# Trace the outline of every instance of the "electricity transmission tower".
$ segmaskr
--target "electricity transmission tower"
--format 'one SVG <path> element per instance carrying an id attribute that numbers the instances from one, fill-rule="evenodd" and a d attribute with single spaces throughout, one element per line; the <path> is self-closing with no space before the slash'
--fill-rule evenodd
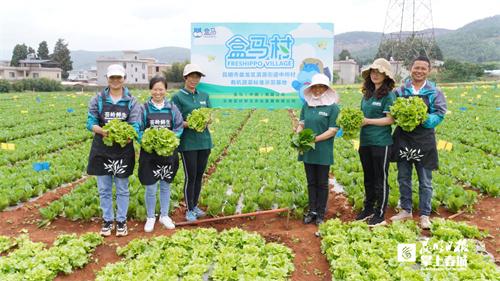
<path id="1" fill-rule="evenodd" d="M 379 47 L 377 57 L 384 57 L 389 60 L 403 61 L 406 66 L 415 56 L 424 55 L 432 59 L 442 59 L 442 55 L 435 41 L 432 12 L 431 4 L 431 0 L 389 0 L 389 3 L 386 14 L 383 33 Z"/>

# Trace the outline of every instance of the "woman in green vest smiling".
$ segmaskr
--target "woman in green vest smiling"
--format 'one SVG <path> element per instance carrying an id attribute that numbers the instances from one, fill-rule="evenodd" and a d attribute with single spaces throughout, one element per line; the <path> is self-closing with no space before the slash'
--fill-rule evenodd
<path id="1" fill-rule="evenodd" d="M 203 216 L 206 214 L 198 207 L 198 201 L 201 191 L 202 177 L 207 165 L 209 155 L 213 146 L 210 133 L 207 127 L 203 132 L 197 132 L 196 130 L 189 128 L 187 122 L 184 121 L 184 130 L 181 136 L 180 144 L 178 149 L 181 154 L 185 173 L 184 196 L 187 209 L 186 216 L 186 221 L 194 221 Z M 204 107 L 211 107 L 209 97 L 206 93 L 197 91 L 196 87 L 200 81 L 202 76 L 205 76 L 199 66 L 195 64 L 187 64 L 184 69 L 183 74 L 185 81 L 185 87 L 178 92 L 173 96 L 172 101 L 180 111 L 186 121 L 188 116 L 193 110 Z"/>
<path id="2" fill-rule="evenodd" d="M 364 175 L 365 196 L 364 207 L 363 211 L 355 218 L 358 220 L 368 220 L 369 226 L 383 225 L 386 223 L 384 216 L 386 211 L 389 193 L 388 178 L 390 147 L 392 143 L 391 130 L 391 125 L 394 121 L 389 112 L 392 105 L 396 98 L 395 94 L 392 92 L 395 82 L 390 63 L 383 58 L 378 58 L 369 67 L 362 71 L 362 75 L 364 82 L 362 89 L 363 97 L 361 101 L 361 109 L 365 117 L 363 121 L 360 136 L 360 142 L 359 153 Z"/>
<path id="3" fill-rule="evenodd" d="M 303 155 L 299 155 L 299 160 L 304 162 L 307 181 L 309 206 L 309 210 L 305 215 L 303 220 L 305 224 L 315 223 L 318 225 L 323 222 L 326 210 L 328 198 L 328 184 L 330 165 L 333 165 L 333 147 L 334 137 L 338 129 L 336 122 L 339 112 L 339 108 L 337 104 L 339 99 L 337 94 L 330 86 L 330 80 L 325 74 L 317 74 L 312 77 L 311 84 L 304 91 L 304 97 L 306 102 L 301 110 L 299 124 L 295 132 L 300 132 L 305 128 L 309 128 L 313 130 L 316 135 L 315 140 L 315 149 L 307 151 Z"/>

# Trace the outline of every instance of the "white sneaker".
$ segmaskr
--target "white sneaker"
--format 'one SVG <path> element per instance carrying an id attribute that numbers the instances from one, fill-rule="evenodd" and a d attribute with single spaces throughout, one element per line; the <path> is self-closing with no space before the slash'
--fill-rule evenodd
<path id="1" fill-rule="evenodd" d="M 410 219 L 414 218 L 413 217 L 411 212 L 407 212 L 407 211 L 403 209 L 397 215 L 390 217 L 391 221 L 400 221 Z"/>
<path id="2" fill-rule="evenodd" d="M 147 218 L 144 228 L 144 231 L 147 232 L 152 232 L 154 230 L 154 226 L 155 224 L 156 218 Z"/>
<path id="3" fill-rule="evenodd" d="M 169 216 L 161 216 L 159 220 L 160 222 L 165 228 L 170 229 L 175 229 L 175 226 L 173 222 Z"/>
<path id="4" fill-rule="evenodd" d="M 425 230 L 429 230 L 431 228 L 432 224 L 430 220 L 429 216 L 422 215 L 421 217 L 420 215 L 420 224 L 421 228 Z"/>

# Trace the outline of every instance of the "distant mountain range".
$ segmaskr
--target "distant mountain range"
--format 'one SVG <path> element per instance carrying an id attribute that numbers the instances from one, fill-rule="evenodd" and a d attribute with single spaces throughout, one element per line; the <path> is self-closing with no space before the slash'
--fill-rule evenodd
<path id="1" fill-rule="evenodd" d="M 500 61 L 500 14 L 492 17 L 486 18 L 472 22 L 456 30 L 452 30 L 435 28 L 434 31 L 437 42 L 441 49 L 445 59 L 455 59 L 460 61 L 477 62 Z M 347 49 L 353 57 L 362 60 L 371 60 L 375 55 L 383 33 L 373 32 L 355 31 L 357 32 L 349 32 L 336 35 L 334 40 L 335 48 L 334 52 L 336 60 L 341 49 Z M 140 57 L 154 57 L 159 61 L 165 63 L 181 62 L 190 59 L 190 49 L 178 47 L 164 47 L 156 49 L 138 50 Z M 122 55 L 122 51 L 108 51 L 104 52 L 79 50 L 75 51 L 71 51 L 71 55 L 74 69 L 88 69 L 96 64 L 96 59 L 100 57 L 111 57 L 120 58 Z"/>
<path id="2" fill-rule="evenodd" d="M 349 32 L 336 35 L 334 45 L 334 53 L 336 57 L 344 49 L 348 50 L 352 56 L 364 60 L 369 59 L 369 60 L 373 59 L 377 52 L 379 44 L 383 34 L 378 32 Z M 445 34 L 454 32 L 453 30 L 443 29 L 434 29 L 434 33 L 437 38 Z"/>
<path id="3" fill-rule="evenodd" d="M 500 15 L 490 17 L 472 22 L 456 30 L 439 29 L 435 28 L 434 31 L 438 45 L 441 49 L 445 59 L 455 59 L 461 61 L 475 62 L 500 61 Z M 334 42 L 335 46 L 334 51 L 336 58 L 342 49 L 346 49 L 350 52 L 352 56 L 361 60 L 373 59 L 377 52 L 378 47 L 383 33 L 373 32 L 348 32 L 336 35 Z"/>

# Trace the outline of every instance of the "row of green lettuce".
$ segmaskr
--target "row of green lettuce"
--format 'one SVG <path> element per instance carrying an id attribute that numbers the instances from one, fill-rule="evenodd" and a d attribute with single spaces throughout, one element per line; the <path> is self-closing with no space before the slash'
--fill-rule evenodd
<path id="1" fill-rule="evenodd" d="M 83 129 L 86 117 L 86 107 L 91 94 L 73 93 L 20 93 L 3 95 L 0 107 L 0 142 L 15 145 L 0 151 L 0 210 L 40 195 L 53 188 L 80 178 L 84 172 L 85 166 L 84 162 L 88 153 L 91 135 Z M 51 165 L 49 170 L 38 172 L 32 166 L 39 162 L 47 162 Z"/>
<path id="2" fill-rule="evenodd" d="M 34 155 L 28 160 L 17 162 L 16 165 L 5 165 L 0 167 L 0 211 L 9 206 L 13 206 L 29 199 L 43 194 L 47 191 L 67 183 L 80 179 L 85 172 L 91 140 L 88 140 L 82 143 L 76 143 L 59 150 L 43 155 Z M 33 163 L 42 161 L 50 163 L 50 169 L 38 172 L 33 169 Z"/>
<path id="3" fill-rule="evenodd" d="M 471 280 L 499 280 L 500 273 L 492 258 L 487 254 L 481 241 L 488 234 L 464 223 L 441 219 L 434 219 L 429 238 L 421 236 L 421 231 L 413 221 L 396 222 L 388 226 L 371 228 L 364 222 L 357 221 L 344 223 L 337 219 L 331 219 L 320 226 L 321 250 L 328 260 L 333 280 Z M 267 243 L 260 235 L 235 228 L 218 232 L 211 228 L 198 228 L 193 230 L 178 230 L 171 236 L 161 236 L 149 239 L 136 239 L 117 249 L 117 254 L 123 258 L 118 262 L 109 264 L 96 273 L 96 280 L 179 280 L 274 280 L 288 280 L 294 270 L 293 253 L 288 247 L 275 243 Z M 95 248 L 104 241 L 97 233 L 89 233 L 78 237 L 74 235 L 60 235 L 48 249 L 45 244 L 32 242 L 24 234 L 15 239 L 0 235 L 0 253 L 6 253 L 0 260 L 0 280 L 52 280 L 60 273 L 69 274 L 76 268 L 81 268 L 88 263 Z M 412 260 L 399 260 L 406 252 L 399 252 L 400 246 L 415 246 Z"/>
<path id="4" fill-rule="evenodd" d="M 328 260 L 333 280 L 351 280 L 420 281 L 431 280 L 435 281 L 462 280 L 474 281 L 479 280 L 500 280 L 500 271 L 490 256 L 486 254 L 483 244 L 476 239 L 482 240 L 487 234 L 480 231 L 475 227 L 449 220 L 435 219 L 432 226 L 430 238 L 420 236 L 422 232 L 413 221 L 395 222 L 390 225 L 371 228 L 364 222 L 357 222 L 344 223 L 337 219 L 332 219 L 323 224 L 319 228 L 321 239 L 321 250 Z M 398 251 L 399 243 L 404 248 L 408 246 L 405 250 Z M 415 252 L 411 252 L 411 245 L 415 246 Z M 415 260 L 409 258 L 413 256 Z"/>
<path id="5" fill-rule="evenodd" d="M 98 233 L 87 233 L 78 237 L 74 234 L 66 234 L 58 236 L 51 247 L 41 242 L 32 242 L 27 235 L 22 235 L 14 239 L 6 236 L 0 236 L 0 253 L 7 253 L 0 257 L 0 280 L 9 281 L 29 280 L 44 281 L 54 280 L 58 274 L 62 273 L 66 275 L 71 274 L 75 269 L 82 268 L 90 262 L 92 254 L 97 246 L 103 244 L 103 239 Z"/>
<path id="6" fill-rule="evenodd" d="M 295 254 L 288 247 L 275 243 L 266 243 L 265 239 L 256 233 L 250 233 L 237 228 L 226 230 L 219 233 L 214 228 L 199 228 L 192 230 L 178 230 L 171 236 L 161 236 L 150 239 L 136 239 L 117 249 L 117 254 L 123 258 L 118 263 L 109 264 L 96 274 L 96 281 L 127 280 L 192 280 L 204 280 L 288 280 L 294 269 L 293 259 Z"/>
<path id="7" fill-rule="evenodd" d="M 256 110 L 252 115 L 235 140 L 229 147 L 225 156 L 217 165 L 217 170 L 209 178 L 201 193 L 201 205 L 207 206 L 207 211 L 211 216 L 224 215 L 231 215 L 237 213 L 248 213 L 260 210 L 267 210 L 277 208 L 287 208 L 294 209 L 299 216 L 307 203 L 307 195 L 305 191 L 305 178 L 302 165 L 297 160 L 296 152 L 290 147 L 289 133 L 292 129 L 291 118 L 286 110 Z"/>

